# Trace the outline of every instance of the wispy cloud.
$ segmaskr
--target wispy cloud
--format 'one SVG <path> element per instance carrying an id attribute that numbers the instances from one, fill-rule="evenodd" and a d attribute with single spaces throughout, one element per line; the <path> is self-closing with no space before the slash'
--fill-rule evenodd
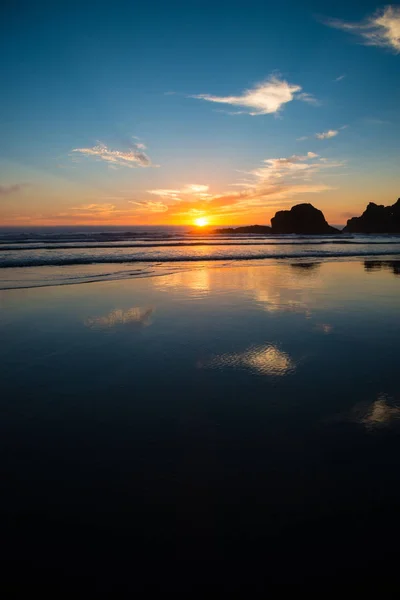
<path id="1" fill-rule="evenodd" d="M 28 185 L 27 183 L 23 183 L 19 184 L 5 185 L 0 185 L 0 196 L 10 195 L 11 194 L 16 193 L 20 191 Z"/>
<path id="2" fill-rule="evenodd" d="M 286 158 L 277 158 L 265 159 L 261 166 L 249 172 L 256 180 L 257 185 L 261 184 L 270 183 L 274 184 L 279 183 L 283 180 L 287 183 L 292 182 L 298 183 L 299 181 L 310 180 L 311 176 L 322 169 L 328 168 L 332 166 L 341 166 L 341 163 L 335 163 L 319 156 L 313 152 L 309 152 L 305 155 L 293 155 Z M 243 186 L 246 187 L 246 182 Z"/>
<path id="3" fill-rule="evenodd" d="M 135 143 L 126 151 L 109 149 L 106 145 L 101 143 L 91 148 L 77 148 L 72 150 L 72 152 L 81 154 L 85 156 L 92 157 L 108 162 L 112 166 L 124 166 L 132 168 L 137 167 L 155 167 L 159 165 L 153 165 L 150 159 L 144 151 L 147 147 L 142 143 Z"/>
<path id="4" fill-rule="evenodd" d="M 339 82 L 343 80 L 346 76 L 344 73 L 343 75 L 341 75 L 335 78 L 334 80 L 335 82 Z"/>
<path id="5" fill-rule="evenodd" d="M 137 207 L 136 212 L 151 213 L 162 213 L 167 211 L 169 206 L 160 201 L 156 202 L 148 201 L 129 201 L 129 203 Z"/>
<path id="6" fill-rule="evenodd" d="M 266 158 L 250 170 L 238 171 L 237 179 L 232 181 L 230 185 L 219 193 L 213 193 L 205 183 L 189 183 L 177 189 L 164 188 L 148 190 L 151 199 L 113 196 L 104 197 L 99 201 L 91 201 L 73 206 L 63 212 L 46 217 L 49 221 L 106 223 L 127 222 L 127 219 L 144 219 L 158 216 L 161 220 L 170 219 L 175 217 L 190 220 L 204 214 L 210 217 L 229 219 L 241 216 L 259 214 L 264 221 L 277 210 L 296 200 L 297 196 L 303 195 L 320 194 L 333 188 L 320 178 L 329 171 L 342 166 L 342 163 L 333 161 L 323 157 L 312 151 L 282 157 Z"/>
<path id="7" fill-rule="evenodd" d="M 115 205 L 108 203 L 93 203 L 91 204 L 86 204 L 74 207 L 70 207 L 72 211 L 85 212 L 85 213 L 89 212 L 93 214 L 101 214 L 105 213 L 107 214 L 115 210 Z"/>
<path id="8" fill-rule="evenodd" d="M 74 220 L 78 219 L 83 221 L 93 219 L 91 220 L 103 222 L 111 220 L 117 220 L 121 218 L 132 217 L 136 211 L 130 208 L 115 205 L 115 204 L 105 202 L 103 203 L 89 203 L 71 207 L 65 212 L 52 216 L 64 219 L 72 218 Z M 161 212 L 161 210 L 152 210 L 152 206 L 146 206 L 146 212 Z M 126 203 L 136 205 L 147 204 L 144 202 L 129 201 Z"/>
<path id="9" fill-rule="evenodd" d="M 310 104 L 314 106 L 319 106 L 321 105 L 320 101 L 315 98 L 312 94 L 306 93 L 301 93 L 296 95 L 296 99 Z"/>
<path id="10" fill-rule="evenodd" d="M 187 200 L 189 196 L 193 197 L 193 200 L 203 199 L 211 197 L 209 193 L 208 194 L 209 187 L 208 185 L 200 184 L 187 184 L 181 189 L 158 189 L 148 190 L 148 193 L 167 199 L 179 201 L 183 196 Z"/>
<path id="11" fill-rule="evenodd" d="M 252 88 L 243 91 L 242 95 L 234 96 L 219 96 L 207 94 L 194 95 L 190 97 L 215 103 L 228 104 L 234 106 L 246 107 L 247 111 L 239 111 L 239 113 L 244 112 L 253 116 L 278 113 L 286 103 L 290 102 L 295 99 L 302 100 L 314 104 L 318 101 L 310 94 L 302 92 L 301 86 L 295 84 L 291 84 L 286 81 L 275 76 L 271 76 L 270 78 Z"/>
<path id="12" fill-rule="evenodd" d="M 329 139 L 338 135 L 338 130 L 328 130 L 328 131 L 315 134 L 315 137 L 320 140 Z"/>
<path id="13" fill-rule="evenodd" d="M 210 215 L 222 215 L 227 218 L 257 211 L 261 212 L 276 207 L 280 207 L 287 202 L 292 202 L 296 195 L 305 194 L 320 193 L 332 189 L 329 185 L 316 180 L 317 175 L 325 170 L 339 167 L 343 164 L 319 157 L 315 152 L 308 152 L 303 155 L 294 155 L 287 157 L 265 159 L 258 167 L 250 171 L 243 172 L 244 177 L 240 180 L 231 184 L 238 191 L 226 191 L 225 193 L 213 195 L 196 204 L 195 210 Z M 194 216 L 193 202 L 181 202 L 170 207 L 170 213 L 190 218 Z"/>
<path id="14" fill-rule="evenodd" d="M 313 136 L 303 136 L 296 139 L 296 141 L 303 141 L 315 138 L 319 140 L 329 139 L 334 137 L 338 135 L 340 130 L 346 129 L 348 125 L 344 125 L 337 130 L 328 130 L 324 132 L 314 134 Z"/>
<path id="15" fill-rule="evenodd" d="M 391 49 L 395 53 L 400 53 L 400 6 L 389 5 L 382 9 L 380 9 L 373 15 L 360 22 L 352 23 L 333 18 L 323 19 L 323 22 L 328 26 L 346 31 L 360 36 L 365 45 L 383 47 Z"/>
<path id="16" fill-rule="evenodd" d="M 80 223 L 126 223 L 128 219 L 132 219 L 136 217 L 138 213 L 142 216 L 142 214 L 148 214 L 152 212 L 163 212 L 167 210 L 168 206 L 162 206 L 162 203 L 152 203 L 128 201 L 124 198 L 118 197 L 118 201 L 125 203 L 117 205 L 109 202 L 87 203 L 66 208 L 63 212 L 48 214 L 36 214 L 32 216 L 18 215 L 13 215 L 12 220 L 17 221 L 22 220 L 26 221 L 53 224 L 60 222 L 77 224 Z M 138 209 L 128 206 L 129 203 L 139 205 Z"/>

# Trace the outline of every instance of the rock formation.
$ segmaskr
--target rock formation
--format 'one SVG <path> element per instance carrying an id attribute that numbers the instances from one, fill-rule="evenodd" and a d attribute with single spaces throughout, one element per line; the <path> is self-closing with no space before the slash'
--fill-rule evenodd
<path id="1" fill-rule="evenodd" d="M 262 225 L 252 225 L 250 226 L 245 226 L 234 228 L 217 229 L 215 233 L 226 234 L 271 234 L 271 227 Z"/>
<path id="2" fill-rule="evenodd" d="M 369 203 L 363 214 L 359 217 L 354 217 L 348 220 L 346 226 L 343 231 L 350 233 L 400 233 L 400 197 L 395 204 L 391 206 L 378 205 L 374 203 Z"/>
<path id="3" fill-rule="evenodd" d="M 330 226 L 327 222 L 322 212 L 311 205 L 312 204 L 305 203 L 294 206 L 289 210 L 278 211 L 271 220 L 273 234 L 298 234 L 311 235 L 336 234 L 341 232 L 337 229 Z"/>

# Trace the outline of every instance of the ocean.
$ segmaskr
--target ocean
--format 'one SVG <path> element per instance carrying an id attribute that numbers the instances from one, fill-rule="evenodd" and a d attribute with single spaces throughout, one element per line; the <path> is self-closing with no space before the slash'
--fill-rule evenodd
<path id="1" fill-rule="evenodd" d="M 342 259 L 358 257 L 400 256 L 400 235 L 356 235 L 342 234 L 330 236 L 260 235 L 218 234 L 185 226 L 86 227 L 0 228 L 0 289 L 21 288 L 135 278 L 165 274 L 199 267 L 202 262 L 211 266 L 218 261 L 219 265 L 249 264 L 254 261 L 317 259 Z"/>

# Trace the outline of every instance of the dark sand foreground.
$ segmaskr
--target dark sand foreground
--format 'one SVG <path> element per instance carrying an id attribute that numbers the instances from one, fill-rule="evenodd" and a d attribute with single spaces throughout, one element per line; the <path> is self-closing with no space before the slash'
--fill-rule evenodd
<path id="1" fill-rule="evenodd" d="M 400 282 L 398 261 L 287 262 L 234 268 L 198 268 L 173 275 L 136 280 L 1 292 L 1 445 L 4 471 L 1 503 L 4 521 L 5 583 L 12 587 L 28 581 L 88 582 L 93 591 L 147 587 L 165 590 L 170 583 L 186 592 L 212 584 L 230 592 L 241 583 L 250 589 L 261 582 L 297 583 L 309 578 L 365 578 L 372 572 L 390 572 L 396 561 L 400 491 L 400 453 L 399 430 Z"/>

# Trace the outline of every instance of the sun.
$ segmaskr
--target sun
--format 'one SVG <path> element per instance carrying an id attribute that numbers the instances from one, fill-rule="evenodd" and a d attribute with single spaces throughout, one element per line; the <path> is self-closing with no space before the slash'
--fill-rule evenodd
<path id="1" fill-rule="evenodd" d="M 195 218 L 194 224 L 199 227 L 203 227 L 208 225 L 209 223 L 208 219 L 205 217 L 200 217 L 196 219 Z"/>

